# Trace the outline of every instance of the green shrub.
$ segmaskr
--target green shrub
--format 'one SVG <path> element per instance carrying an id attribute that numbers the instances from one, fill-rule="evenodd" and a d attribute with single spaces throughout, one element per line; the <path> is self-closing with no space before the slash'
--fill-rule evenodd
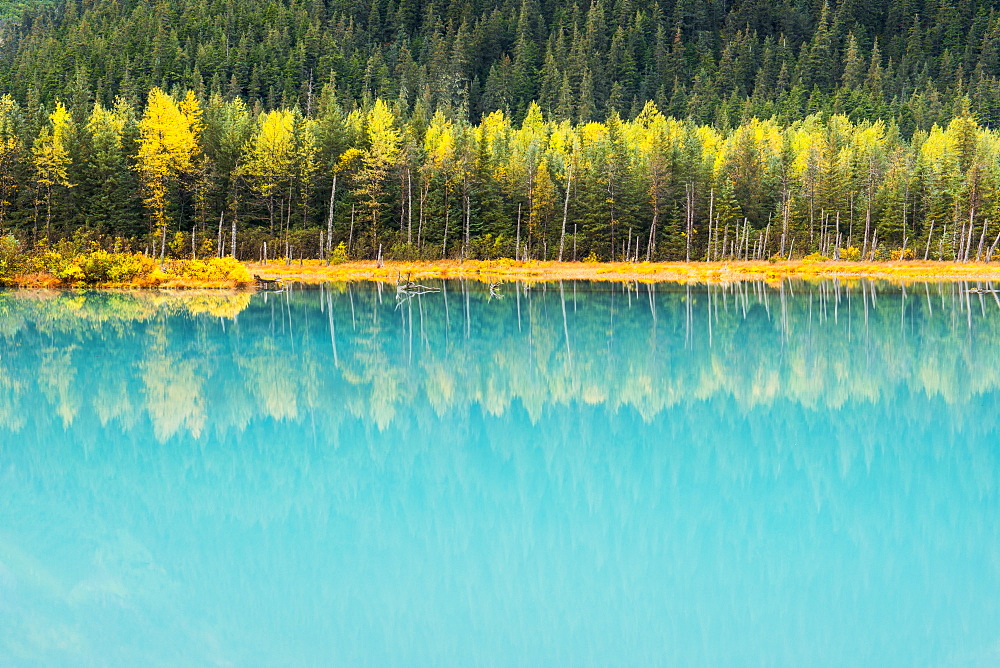
<path id="1" fill-rule="evenodd" d="M 413 243 L 400 242 L 392 245 L 386 254 L 387 259 L 402 261 L 412 261 L 419 258 L 419 251 Z M 331 264 L 335 261 L 331 258 Z"/>
<path id="2" fill-rule="evenodd" d="M 0 236 L 0 282 L 8 281 L 14 274 L 21 270 L 22 258 L 20 251 L 20 245 L 14 236 L 9 234 L 4 236 Z"/>

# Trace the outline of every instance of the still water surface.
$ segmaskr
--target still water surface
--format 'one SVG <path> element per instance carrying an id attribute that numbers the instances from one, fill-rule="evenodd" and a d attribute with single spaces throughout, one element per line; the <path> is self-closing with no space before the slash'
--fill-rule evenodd
<path id="1" fill-rule="evenodd" d="M 442 291 L 400 300 L 392 289 L 369 284 L 249 296 L 80 293 L 0 293 L 0 663 L 5 665 L 744 666 L 990 666 L 1000 664 L 1000 300 L 959 285 L 807 284 L 716 286 L 505 285 L 492 298 L 486 286 L 448 282 Z"/>

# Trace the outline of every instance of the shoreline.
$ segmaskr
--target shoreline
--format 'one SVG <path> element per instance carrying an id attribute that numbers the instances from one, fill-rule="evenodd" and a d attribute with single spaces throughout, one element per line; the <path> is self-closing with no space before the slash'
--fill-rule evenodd
<path id="1" fill-rule="evenodd" d="M 462 262 L 451 260 L 421 261 L 385 261 L 381 268 L 376 261 L 356 261 L 326 266 L 322 260 L 294 261 L 288 265 L 281 261 L 266 263 L 242 263 L 249 273 L 267 279 L 309 284 L 368 281 L 391 282 L 402 280 L 472 279 L 485 283 L 520 281 L 532 283 L 579 280 L 600 282 L 685 283 L 704 282 L 725 284 L 748 281 L 778 282 L 785 279 L 811 280 L 858 279 L 884 280 L 897 283 L 934 282 L 1000 282 L 1000 264 L 923 261 L 856 262 L 836 261 L 746 261 L 724 262 L 598 263 L 539 261 L 518 262 L 501 258 L 493 261 L 469 260 Z M 62 285 L 53 275 L 36 273 L 13 277 L 7 287 L 13 289 L 93 289 L 166 291 L 171 292 L 236 290 L 257 290 L 255 283 L 243 284 L 234 281 L 176 278 L 156 284 L 144 282 L 86 285 Z"/>
<path id="2" fill-rule="evenodd" d="M 729 283 L 747 281 L 779 281 L 786 278 L 807 280 L 868 279 L 907 283 L 918 282 L 1000 281 L 1000 264 L 925 261 L 857 262 L 835 261 L 785 261 L 772 263 L 768 261 L 628 263 L 596 263 L 541 261 L 517 262 L 509 260 L 479 261 L 385 261 L 380 269 L 375 261 L 359 261 L 327 266 L 320 260 L 307 260 L 286 265 L 281 263 L 247 263 L 247 268 L 253 273 L 267 279 L 306 283 L 369 281 L 395 282 L 401 280 L 472 278 L 483 282 L 512 281 L 541 282 L 572 280 L 657 283 L 662 282 L 684 283 L 695 282 Z"/>

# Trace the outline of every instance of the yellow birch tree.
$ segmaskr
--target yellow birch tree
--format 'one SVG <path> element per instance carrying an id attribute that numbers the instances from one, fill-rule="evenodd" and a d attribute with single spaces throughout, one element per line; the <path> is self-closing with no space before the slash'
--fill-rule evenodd
<path id="1" fill-rule="evenodd" d="M 0 100 L 0 233 L 3 229 L 8 208 L 12 204 L 18 181 L 15 171 L 16 166 L 21 157 L 24 147 L 18 129 L 20 114 L 20 110 L 17 104 L 10 95 L 4 95 Z"/>
<path id="2" fill-rule="evenodd" d="M 248 178 L 251 189 L 267 202 L 269 214 L 270 233 L 274 234 L 274 217 L 275 197 L 292 178 L 296 157 L 295 134 L 295 120 L 292 112 L 285 110 L 277 110 L 262 115 L 258 122 L 258 129 L 246 148 L 242 173 Z"/>
<path id="3" fill-rule="evenodd" d="M 199 151 L 198 133 L 200 126 L 200 108 L 191 94 L 179 105 L 158 87 L 149 92 L 146 110 L 139 124 L 140 137 L 136 168 L 144 193 L 144 202 L 152 213 L 155 233 L 160 235 L 160 262 L 165 260 L 166 236 L 169 219 L 166 212 L 170 188 L 181 176 L 190 170 Z"/>
<path id="4" fill-rule="evenodd" d="M 72 131 L 72 120 L 66 108 L 61 102 L 57 102 L 54 110 L 49 117 L 49 124 L 43 126 L 32 147 L 37 186 L 45 192 L 46 214 L 46 237 L 49 236 L 51 224 L 51 206 L 52 186 L 59 185 L 65 187 L 73 186 L 68 179 L 67 168 L 72 163 L 67 145 Z M 34 235 L 37 239 L 37 197 Z"/>

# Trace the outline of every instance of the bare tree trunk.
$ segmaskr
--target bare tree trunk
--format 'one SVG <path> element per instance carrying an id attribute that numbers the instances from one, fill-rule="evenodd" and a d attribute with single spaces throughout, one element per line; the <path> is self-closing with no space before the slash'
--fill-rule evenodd
<path id="1" fill-rule="evenodd" d="M 469 255 L 470 245 L 470 219 L 471 213 L 470 208 L 470 198 L 468 186 L 468 178 L 467 175 L 463 177 L 463 198 L 465 218 L 465 227 L 463 256 L 463 260 Z"/>
<path id="2" fill-rule="evenodd" d="M 649 262 L 654 248 L 659 214 L 658 197 L 654 193 L 653 202 L 653 216 L 651 224 L 649 238 L 647 244 L 646 257 L 646 261 Z"/>
<path id="3" fill-rule="evenodd" d="M 562 224 L 558 257 L 558 261 L 562 263 L 565 244 L 565 238 L 568 214 L 568 207 L 571 189 L 572 173 L 572 165 L 570 166 L 567 173 L 567 178 L 566 191 L 564 201 L 564 208 Z M 654 214 L 654 227 L 655 225 L 655 213 Z M 655 211 L 655 203 L 654 210 Z"/>
<path id="4" fill-rule="evenodd" d="M 51 220 L 51 185 L 47 185 L 46 208 L 46 239 L 50 239 L 51 233 L 50 234 Z"/>
<path id="5" fill-rule="evenodd" d="M 852 192 L 849 196 L 849 208 L 850 212 L 849 227 L 847 239 L 847 245 L 852 246 L 853 236 L 854 216 L 855 212 L 854 207 L 854 193 Z"/>
<path id="6" fill-rule="evenodd" d="M 231 255 L 235 260 L 237 253 L 237 209 L 234 201 L 234 207 L 231 226 Z"/>
<path id="7" fill-rule="evenodd" d="M 349 234 L 348 251 L 351 252 L 353 244 L 353 235 L 355 216 L 355 211 L 356 205 L 352 204 L 351 216 Z"/>
<path id="8" fill-rule="evenodd" d="M 974 228 L 974 214 L 975 210 L 973 207 L 970 211 L 970 216 L 968 233 L 963 245 L 964 248 L 962 260 L 968 262 L 971 249 L 971 244 Z"/>
<path id="9" fill-rule="evenodd" d="M 448 193 L 447 180 L 446 182 L 444 192 L 444 206 L 445 212 L 442 252 L 442 259 L 446 258 L 447 240 L 450 216 L 449 217 L 450 211 L 448 199 Z"/>
<path id="10" fill-rule="evenodd" d="M 985 262 L 991 262 L 998 243 L 1000 243 L 1000 233 L 998 233 L 997 238 L 990 247 L 988 252 L 988 256 L 985 258 Z"/>
<path id="11" fill-rule="evenodd" d="M 708 240 L 708 245 L 706 253 L 706 258 L 708 261 L 712 261 L 714 253 L 713 252 L 713 227 L 714 205 L 714 186 L 710 191 L 709 215 L 708 220 L 709 227 Z M 716 224 L 715 235 L 717 238 L 717 226 Z"/>
<path id="12" fill-rule="evenodd" d="M 694 189 L 695 187 L 693 183 L 686 184 L 686 214 L 687 218 L 686 253 L 686 262 L 690 262 L 691 246 L 691 238 L 693 230 L 694 208 Z"/>
<path id="13" fill-rule="evenodd" d="M 420 207 L 418 221 L 418 231 L 417 240 L 418 252 L 422 251 L 422 243 L 423 239 L 422 235 L 424 218 L 424 213 L 425 205 L 429 189 L 429 181 L 420 190 L 420 201 L 419 203 Z"/>
<path id="14" fill-rule="evenodd" d="M 869 246 L 869 239 L 871 228 L 871 216 L 872 212 L 871 203 L 871 198 L 869 197 L 866 205 L 865 226 L 865 231 L 862 254 L 864 258 L 868 256 Z"/>
<path id="15" fill-rule="evenodd" d="M 836 217 L 836 221 L 835 226 L 836 236 L 834 254 L 834 258 L 838 260 L 841 258 L 839 257 L 840 251 L 840 211 L 838 210 Z"/>
<path id="16" fill-rule="evenodd" d="M 220 215 L 217 238 L 217 245 L 216 243 L 217 255 L 218 257 L 222 257 L 223 251 L 223 234 L 224 210 Z"/>
<path id="17" fill-rule="evenodd" d="M 335 197 L 337 186 L 337 174 L 333 175 L 331 192 L 329 202 L 326 233 L 326 243 L 325 254 L 328 259 L 332 251 L 332 232 L 334 212 Z"/>
<path id="18" fill-rule="evenodd" d="M 828 219 L 829 215 L 825 210 L 825 208 L 821 208 L 820 236 L 820 255 L 827 256 L 826 247 L 827 235 Z"/>
<path id="19" fill-rule="evenodd" d="M 932 219 L 928 235 L 924 258 L 924 261 L 927 261 L 929 257 L 929 251 L 932 237 L 934 228 L 934 222 Z"/>
<path id="20" fill-rule="evenodd" d="M 515 258 L 516 260 L 520 261 L 520 245 L 521 223 L 521 203 L 518 203 L 517 223 L 516 230 Z"/>
<path id="21" fill-rule="evenodd" d="M 292 186 L 290 182 L 289 187 L 289 191 L 285 227 L 285 254 L 286 266 L 291 265 L 290 225 L 292 214 Z"/>
<path id="22" fill-rule="evenodd" d="M 786 188 L 783 192 L 782 221 L 782 231 L 780 249 L 780 255 L 784 257 L 786 248 L 788 243 L 788 238 L 790 218 L 790 194 Z"/>
<path id="23" fill-rule="evenodd" d="M 161 238 L 160 261 L 162 265 L 165 261 L 165 250 L 167 226 L 166 222 L 165 211 L 162 206 L 158 218 L 161 224 Z"/>
<path id="24" fill-rule="evenodd" d="M 412 245 L 412 179 L 410 167 L 407 167 L 407 197 L 408 201 L 407 210 L 407 241 L 408 245 Z"/>

